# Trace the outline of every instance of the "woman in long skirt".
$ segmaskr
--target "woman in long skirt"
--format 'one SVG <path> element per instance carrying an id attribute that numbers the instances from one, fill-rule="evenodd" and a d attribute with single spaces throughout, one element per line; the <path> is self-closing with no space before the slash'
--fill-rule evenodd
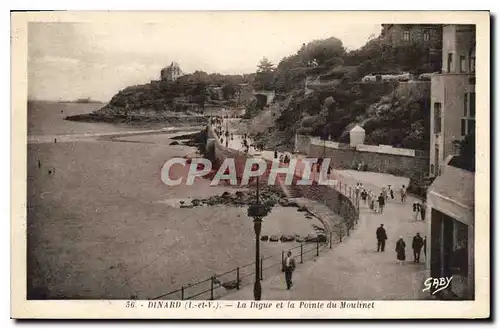
<path id="1" fill-rule="evenodd" d="M 402 265 L 404 262 L 406 258 L 405 251 L 406 244 L 405 243 L 402 236 L 401 235 L 398 241 L 397 241 L 395 250 L 397 254 L 397 258 L 398 262 Z"/>

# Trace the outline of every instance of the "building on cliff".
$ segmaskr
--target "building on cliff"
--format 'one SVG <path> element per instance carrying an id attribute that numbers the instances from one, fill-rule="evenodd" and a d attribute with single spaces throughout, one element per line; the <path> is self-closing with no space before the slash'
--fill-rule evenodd
<path id="1" fill-rule="evenodd" d="M 442 26 L 435 24 L 382 24 L 381 40 L 386 44 L 392 45 L 394 47 L 405 46 L 414 43 L 418 43 L 434 52 L 438 52 L 441 50 L 442 34 Z"/>
<path id="2" fill-rule="evenodd" d="M 440 176 L 442 163 L 448 156 L 458 153 L 454 141 L 461 140 L 466 134 L 475 132 L 475 29 L 475 25 L 443 25 L 443 47 L 442 51 L 443 61 L 443 66 L 441 74 L 436 74 L 431 77 L 431 87 L 430 158 L 429 171 L 431 176 Z"/>
<path id="3" fill-rule="evenodd" d="M 172 62 L 169 66 L 162 69 L 161 72 L 161 80 L 172 81 L 176 81 L 179 77 L 183 75 L 182 71 L 180 68 L 179 64 L 175 62 Z"/>

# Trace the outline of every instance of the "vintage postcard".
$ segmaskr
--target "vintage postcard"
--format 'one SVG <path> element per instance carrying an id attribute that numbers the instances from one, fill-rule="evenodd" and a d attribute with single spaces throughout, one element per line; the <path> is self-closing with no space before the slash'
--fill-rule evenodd
<path id="1" fill-rule="evenodd" d="M 11 317 L 16 318 L 140 318 L 163 319 L 216 318 L 347 319 L 374 318 L 486 318 L 490 317 L 490 130 L 490 16 L 488 11 L 452 12 L 214 11 L 168 11 L 156 12 L 12 12 L 12 120 Z"/>

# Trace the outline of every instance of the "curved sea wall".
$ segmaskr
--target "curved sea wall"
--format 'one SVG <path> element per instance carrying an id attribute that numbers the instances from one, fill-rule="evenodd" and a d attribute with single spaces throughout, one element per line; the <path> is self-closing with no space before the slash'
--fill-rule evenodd
<path id="1" fill-rule="evenodd" d="M 336 214 L 342 217 L 344 221 L 341 226 L 333 227 L 334 223 L 324 223 L 327 231 L 345 235 L 347 231 L 353 228 L 355 223 L 358 219 L 359 215 L 355 199 L 349 195 L 350 188 L 340 183 L 334 186 L 320 185 L 297 185 L 296 182 L 302 178 L 296 176 L 293 181 L 292 185 L 286 186 L 280 185 L 284 192 L 294 197 L 301 197 L 316 201 L 325 205 Z M 207 135 L 208 139 L 207 144 L 211 149 L 212 159 L 216 168 L 227 158 L 235 158 L 236 170 L 238 178 L 242 176 L 246 160 L 251 157 L 241 152 L 225 147 L 220 141 L 211 126 L 207 126 Z M 262 179 L 263 184 L 267 184 L 267 179 Z M 263 176 L 265 178 L 269 173 L 269 169 Z M 271 161 L 268 161 L 268 169 L 271 165 Z"/>

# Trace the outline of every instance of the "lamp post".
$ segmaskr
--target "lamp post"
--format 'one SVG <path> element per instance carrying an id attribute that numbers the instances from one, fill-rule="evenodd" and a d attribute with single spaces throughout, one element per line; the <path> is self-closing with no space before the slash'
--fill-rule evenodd
<path id="1" fill-rule="evenodd" d="M 268 211 L 265 205 L 260 203 L 259 196 L 259 175 L 256 178 L 256 202 L 248 207 L 248 216 L 253 218 L 255 237 L 256 246 L 255 247 L 255 272 L 254 295 L 254 300 L 261 300 L 262 291 L 260 279 L 260 236 L 262 224 L 262 219 L 267 215 Z"/>

